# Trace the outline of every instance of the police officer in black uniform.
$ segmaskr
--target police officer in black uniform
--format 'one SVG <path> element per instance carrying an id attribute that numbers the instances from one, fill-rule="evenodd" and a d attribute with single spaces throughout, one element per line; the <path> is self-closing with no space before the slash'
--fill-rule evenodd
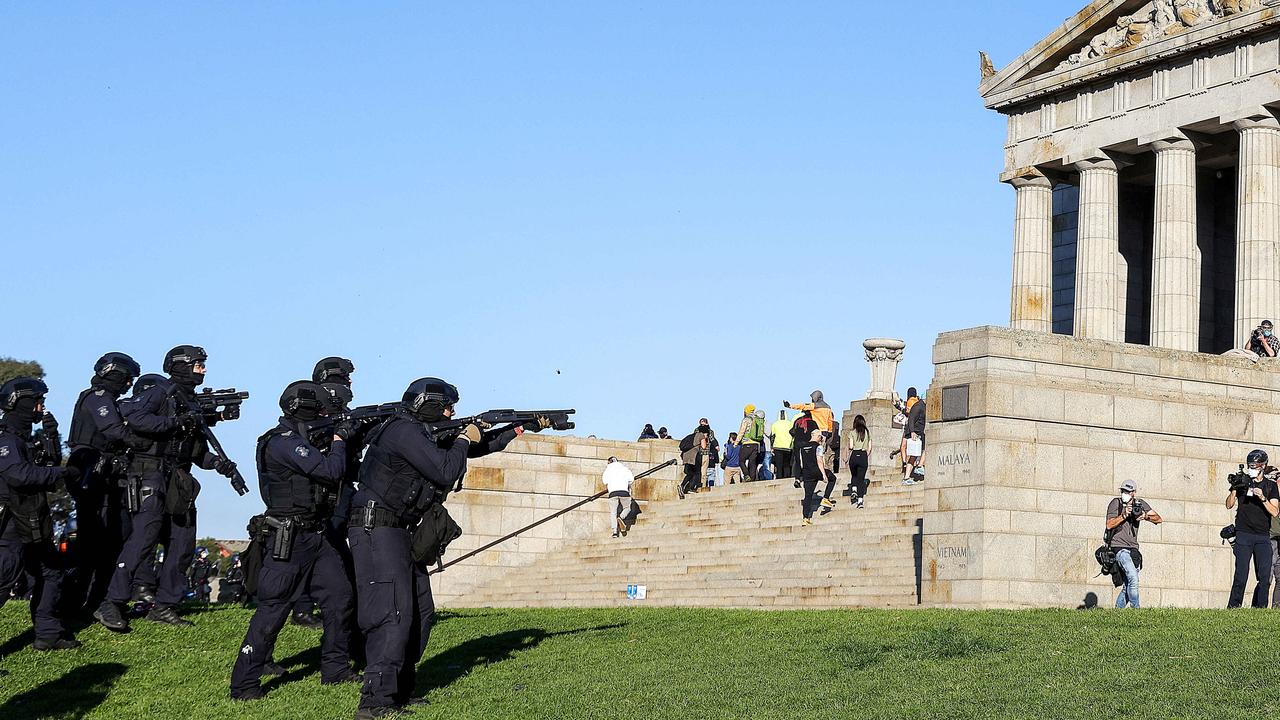
<path id="1" fill-rule="evenodd" d="M 187 569 L 192 562 L 196 541 L 196 512 L 194 501 L 199 489 L 190 471 L 193 464 L 231 478 L 235 471 L 235 463 L 209 452 L 199 426 L 237 418 L 239 410 L 217 417 L 203 415 L 194 399 L 196 388 L 204 382 L 207 354 L 199 346 L 181 345 L 167 352 L 162 368 L 169 377 L 158 379 L 120 404 L 122 414 L 132 431 L 151 441 L 148 448 L 135 451 L 129 466 L 129 484 L 137 487 L 138 510 L 132 515 L 132 530 L 119 556 L 106 598 L 93 615 L 110 629 L 122 631 L 129 628 L 121 612 L 139 578 L 140 566 L 153 557 L 158 541 L 166 546 L 165 560 L 160 569 L 155 604 L 146 615 L 147 620 L 186 627 L 194 624 L 178 615 L 175 609 L 185 595 Z"/>
<path id="2" fill-rule="evenodd" d="M 76 567 L 64 593 L 70 607 L 83 607 L 88 611 L 95 610 L 104 598 L 119 554 L 129 530 L 129 516 L 123 502 L 124 469 L 127 465 L 127 453 L 132 449 L 145 449 L 150 443 L 131 431 L 119 411 L 118 400 L 140 374 L 140 366 L 128 354 L 110 352 L 103 355 L 95 364 L 89 388 L 80 394 L 73 413 L 68 440 L 71 453 L 68 464 L 81 470 L 82 477 L 67 488 L 76 501 L 78 524 L 78 548 L 76 554 Z"/>
<path id="3" fill-rule="evenodd" d="M 56 486 L 77 482 L 80 472 L 72 467 L 59 467 L 61 456 L 49 457 L 32 448 L 32 425 L 42 421 L 44 433 L 56 433 L 56 421 L 43 411 L 47 387 L 41 380 L 22 376 L 6 383 L 0 389 L 0 408 L 4 413 L 0 423 L 0 520 L 0 608 L 4 605 L 19 577 L 29 574 L 34 580 L 30 602 L 30 610 L 35 632 L 34 649 L 39 651 L 71 649 L 81 646 L 62 621 L 59 597 L 65 570 L 65 558 L 56 550 L 47 493 Z"/>
<path id="4" fill-rule="evenodd" d="M 335 356 L 331 356 L 318 361 L 314 367 L 312 377 L 313 382 L 321 385 L 330 384 L 342 386 L 346 389 L 346 402 L 351 400 L 351 374 L 355 372 L 354 364 L 348 359 Z M 313 614 L 317 604 L 307 588 L 294 605 L 290 620 L 293 624 L 311 628 L 318 628 L 322 626 L 322 621 Z M 349 511 L 349 500 L 355 489 L 349 484 L 343 484 L 343 490 L 346 503 L 339 506 L 342 510 Z M 332 403 L 334 397 L 331 391 L 329 399 Z M 343 518 L 344 526 L 346 517 L 344 513 Z M 345 527 L 343 535 L 345 545 Z"/>
<path id="5" fill-rule="evenodd" d="M 293 601 L 310 586 L 323 611 L 324 632 L 321 643 L 321 683 L 328 684 L 357 681 L 360 676 L 350 668 L 348 649 L 348 626 L 352 605 L 352 592 L 341 554 L 328 530 L 338 490 L 346 474 L 345 436 L 351 432 L 350 425 L 341 423 L 333 429 L 327 454 L 310 442 L 310 424 L 326 413 L 328 392 L 314 382 L 300 381 L 287 386 L 279 401 L 284 414 L 278 425 L 259 439 L 257 453 L 259 483 L 266 509 L 263 563 L 258 578 L 258 606 L 236 659 L 231 678 L 231 698 L 249 701 L 266 696 L 259 681 Z M 293 541 L 283 540 L 287 557 L 276 557 L 275 550 L 282 532 Z"/>
<path id="6" fill-rule="evenodd" d="M 405 706 L 423 702 L 413 695 L 415 670 L 427 644 L 434 617 L 434 606 L 426 567 L 414 561 L 412 553 L 413 529 L 434 504 L 443 503 L 465 474 L 467 459 L 499 451 L 526 429 L 537 431 L 550 425 L 544 420 L 521 427 L 485 432 L 475 425 L 467 425 L 459 434 L 437 437 L 427 424 L 453 417 L 459 395 L 455 387 L 437 378 L 422 378 L 408 385 L 399 412 L 372 431 L 360 473 L 360 487 L 354 496 L 348 538 L 355 565 L 360 629 L 365 633 L 367 660 L 357 720 L 384 717 Z"/>

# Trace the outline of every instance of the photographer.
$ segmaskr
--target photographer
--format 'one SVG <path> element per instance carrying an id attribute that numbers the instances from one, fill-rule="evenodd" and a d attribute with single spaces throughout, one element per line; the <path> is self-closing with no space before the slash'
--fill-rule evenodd
<path id="1" fill-rule="evenodd" d="M 1111 500 L 1107 509 L 1106 534 L 1108 543 L 1116 553 L 1116 561 L 1124 573 L 1124 585 L 1117 598 L 1115 607 L 1119 609 L 1128 606 L 1136 609 L 1140 607 L 1139 596 L 1139 572 L 1143 563 L 1137 539 L 1138 527 L 1143 519 L 1157 525 L 1163 520 L 1146 501 L 1137 498 L 1135 481 L 1127 480 L 1120 485 L 1120 496 Z"/>
<path id="2" fill-rule="evenodd" d="M 1280 339 L 1274 335 L 1272 321 L 1264 320 L 1251 334 L 1246 344 L 1245 349 L 1261 357 L 1268 357 L 1273 358 L 1280 354 Z"/>
<path id="3" fill-rule="evenodd" d="M 1237 608 L 1242 606 L 1250 562 L 1254 565 L 1257 583 L 1253 596 L 1252 608 L 1267 608 L 1272 568 L 1272 549 L 1269 538 L 1271 519 L 1280 514 L 1280 493 L 1276 481 L 1280 474 L 1276 468 L 1267 465 L 1268 455 L 1258 448 L 1248 454 L 1246 470 L 1229 476 L 1230 488 L 1224 504 L 1229 509 L 1238 507 L 1235 521 L 1236 537 L 1233 550 L 1235 557 L 1235 569 L 1228 608 Z"/>

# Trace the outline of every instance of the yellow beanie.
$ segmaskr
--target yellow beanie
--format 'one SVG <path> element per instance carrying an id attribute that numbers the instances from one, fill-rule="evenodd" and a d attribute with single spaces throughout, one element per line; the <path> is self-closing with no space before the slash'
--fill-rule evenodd
<path id="1" fill-rule="evenodd" d="M 755 404 L 747 404 L 744 409 L 744 414 L 749 415 L 755 412 L 756 408 Z"/>

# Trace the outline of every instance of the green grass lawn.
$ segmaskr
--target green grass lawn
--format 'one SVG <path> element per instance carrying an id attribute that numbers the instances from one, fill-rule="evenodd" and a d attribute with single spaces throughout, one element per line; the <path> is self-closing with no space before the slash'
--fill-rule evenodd
<path id="1" fill-rule="evenodd" d="M 432 703 L 413 718 L 690 718 L 1063 718 L 1280 718 L 1280 685 L 1273 659 L 1280 636 L 1280 613 L 1261 611 L 862 611 L 772 612 L 650 609 L 638 607 L 613 610 L 472 610 L 443 614 L 418 673 L 419 688 L 428 691 Z M 270 683 L 268 699 L 246 705 L 227 699 L 229 671 L 250 611 L 222 608 L 195 614 L 196 628 L 185 630 L 138 621 L 129 635 L 114 635 L 96 626 L 82 631 L 83 649 L 42 655 L 30 651 L 25 603 L 11 603 L 0 612 L 0 669 L 0 719 L 53 718 L 260 718 L 265 720 L 348 718 L 356 711 L 358 687 L 321 687 L 318 676 L 318 632 L 287 625 L 276 652 L 291 674 Z"/>

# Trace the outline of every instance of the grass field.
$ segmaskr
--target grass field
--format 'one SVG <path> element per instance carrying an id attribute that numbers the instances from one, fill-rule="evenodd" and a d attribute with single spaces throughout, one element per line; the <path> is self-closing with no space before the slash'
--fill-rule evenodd
<path id="1" fill-rule="evenodd" d="M 870 611 L 770 612 L 648 609 L 639 607 L 614 610 L 473 610 L 443 614 L 417 678 L 432 702 L 411 717 L 460 718 L 880 718 L 1280 718 L 1280 686 L 1273 658 L 1280 638 L 1280 613 L 1261 611 Z M 0 667 L 10 672 L 0 680 L 0 718 L 260 718 L 264 720 L 349 718 L 356 710 L 357 687 L 321 687 L 318 677 L 318 632 L 287 626 L 276 653 L 291 673 L 269 685 L 269 698 L 245 706 L 227 699 L 229 669 L 249 616 L 248 610 L 221 608 L 195 614 L 196 628 L 184 630 L 140 622 L 129 635 L 115 635 L 95 626 L 80 633 L 85 648 L 41 655 L 30 650 L 24 603 L 9 603 L 0 614 Z"/>

